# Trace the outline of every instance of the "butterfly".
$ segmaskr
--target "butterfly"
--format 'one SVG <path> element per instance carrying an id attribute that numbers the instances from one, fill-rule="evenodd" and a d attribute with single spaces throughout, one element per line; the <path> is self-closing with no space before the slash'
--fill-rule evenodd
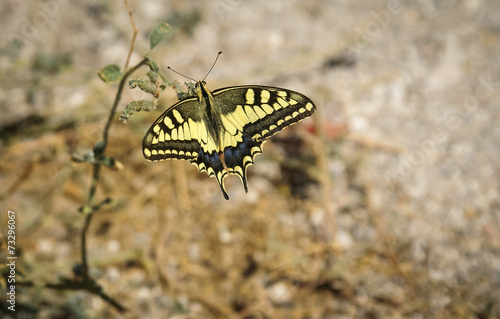
<path id="1" fill-rule="evenodd" d="M 312 100 L 300 93 L 291 90 L 267 86 L 253 85 L 233 86 L 210 91 L 207 87 L 205 81 L 198 81 L 194 86 L 194 94 L 169 107 L 152 125 L 143 139 L 143 154 L 148 161 L 159 161 L 169 159 L 188 160 L 197 167 L 200 172 L 205 171 L 209 177 L 215 177 L 219 185 L 225 199 L 229 199 L 223 180 L 229 175 L 239 175 L 246 192 L 248 191 L 246 174 L 247 166 L 254 164 L 255 155 L 262 153 L 263 142 L 284 128 L 312 115 L 316 108 Z"/>

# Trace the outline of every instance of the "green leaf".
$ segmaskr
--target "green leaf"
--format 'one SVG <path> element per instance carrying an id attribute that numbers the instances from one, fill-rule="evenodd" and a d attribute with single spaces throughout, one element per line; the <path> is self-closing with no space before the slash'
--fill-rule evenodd
<path id="1" fill-rule="evenodd" d="M 115 64 L 110 64 L 101 69 L 98 73 L 98 76 L 106 83 L 111 84 L 109 83 L 114 83 L 120 81 L 123 75 L 123 74 L 120 70 L 119 66 Z"/>
<path id="2" fill-rule="evenodd" d="M 160 22 L 154 27 L 149 36 L 150 46 L 151 50 L 158 45 L 159 42 L 168 37 L 172 34 L 173 30 L 173 29 L 169 24 L 164 22 Z"/>

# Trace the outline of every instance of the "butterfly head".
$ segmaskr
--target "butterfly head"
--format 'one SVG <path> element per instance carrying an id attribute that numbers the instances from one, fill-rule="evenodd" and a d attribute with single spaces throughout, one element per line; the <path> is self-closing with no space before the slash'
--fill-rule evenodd
<path id="1" fill-rule="evenodd" d="M 208 90 L 206 86 L 206 82 L 203 80 L 199 81 L 198 81 L 195 86 L 195 92 L 197 97 L 199 101 L 200 102 L 204 100 L 209 100 L 209 98 L 212 98 L 212 93 Z"/>

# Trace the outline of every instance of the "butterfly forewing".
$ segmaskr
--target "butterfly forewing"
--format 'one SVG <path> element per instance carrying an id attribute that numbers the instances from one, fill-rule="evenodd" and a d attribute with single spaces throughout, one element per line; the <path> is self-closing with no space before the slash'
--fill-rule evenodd
<path id="1" fill-rule="evenodd" d="M 151 127 L 145 136 L 143 142 L 143 153 L 146 159 L 153 161 L 157 161 L 169 159 L 181 159 L 190 160 L 196 158 L 200 149 L 199 133 L 202 123 L 198 105 L 199 104 L 196 98 L 188 98 L 177 103 L 171 107 L 160 116 Z"/>
<path id="2" fill-rule="evenodd" d="M 274 87 L 260 86 L 239 86 L 215 90 L 213 93 L 214 97 L 221 105 L 221 115 L 231 121 L 237 121 L 243 129 L 243 133 L 248 136 L 259 141 L 263 141 L 267 139 L 284 128 L 312 115 L 315 110 L 315 106 L 311 100 L 302 94 L 294 91 Z"/>

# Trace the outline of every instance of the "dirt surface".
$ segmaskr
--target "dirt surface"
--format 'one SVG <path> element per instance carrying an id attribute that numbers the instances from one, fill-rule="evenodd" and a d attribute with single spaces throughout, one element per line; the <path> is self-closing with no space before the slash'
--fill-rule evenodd
<path id="1" fill-rule="evenodd" d="M 95 73 L 109 63 L 124 67 L 133 34 L 128 13 L 122 1 L 6 1 L 1 3 L 0 20 L 3 35 L 0 39 L 0 193 L 2 248 L 0 255 L 2 265 L 7 265 L 7 209 L 16 212 L 16 313 L 32 318 L 500 318 L 500 57 L 500 2 L 491 0 L 437 1 L 237 1 L 129 1 L 139 31 L 129 66 L 137 64 L 149 47 L 148 33 L 158 20 L 172 24 L 175 33 L 150 54 L 169 78 L 182 83 L 185 79 L 167 70 L 167 66 L 195 79 L 203 79 L 219 51 L 224 52 L 206 80 L 209 88 L 248 84 L 272 85 L 299 91 L 314 100 L 318 109 L 316 115 L 274 136 L 249 171 L 249 191 L 246 195 L 237 177 L 225 179 L 230 201 L 224 200 L 215 181 L 185 161 L 145 162 L 141 152 L 142 138 L 151 124 L 176 98 L 174 90 L 167 88 L 155 111 L 135 113 L 125 125 L 115 114 L 106 154 L 123 164 L 123 170 L 103 168 L 96 195 L 96 204 L 109 197 L 113 200 L 95 213 L 87 235 L 90 273 L 106 294 L 129 309 L 122 313 L 98 296 L 82 290 L 63 290 L 44 287 L 47 283 L 61 283 L 61 278 L 79 279 L 80 235 L 86 217 L 77 210 L 86 203 L 93 165 L 71 161 L 71 154 L 87 154 L 101 138 L 118 85 L 105 85 Z M 118 111 L 130 101 L 149 98 L 145 93 L 125 88 Z M 3 317 L 14 317 L 2 300 Z M 146 67 L 132 75 L 145 78 Z"/>

